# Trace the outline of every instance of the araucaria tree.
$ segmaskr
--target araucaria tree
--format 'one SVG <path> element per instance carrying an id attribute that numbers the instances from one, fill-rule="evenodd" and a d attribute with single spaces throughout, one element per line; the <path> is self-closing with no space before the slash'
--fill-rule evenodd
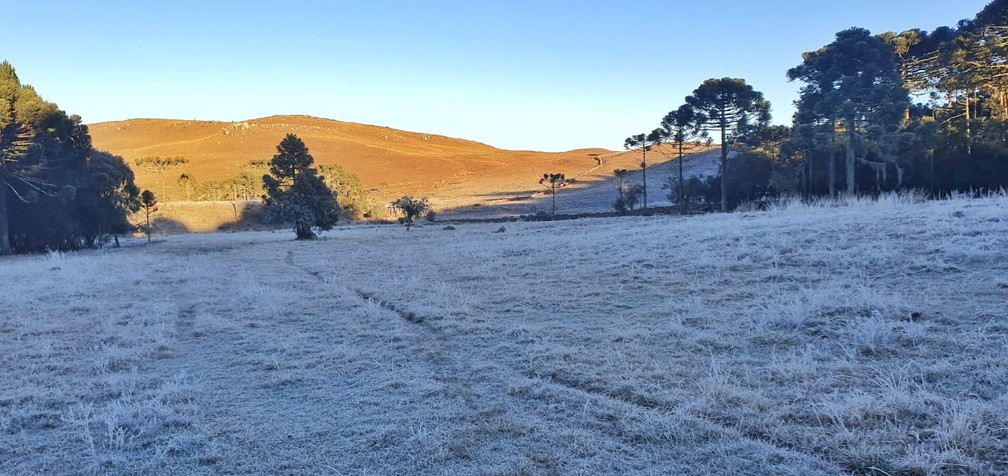
<path id="1" fill-rule="evenodd" d="M 394 212 L 401 214 L 399 222 L 406 226 L 406 230 L 409 231 L 410 227 L 414 224 L 417 219 L 431 211 L 431 207 L 427 198 L 415 198 L 409 195 L 405 195 L 390 203 L 390 209 Z"/>
<path id="2" fill-rule="evenodd" d="M 647 210 L 647 153 L 654 146 L 659 145 L 663 141 L 665 137 L 661 129 L 656 129 L 647 134 L 638 134 L 627 138 L 624 145 L 627 150 L 639 148 L 642 152 L 642 161 L 640 165 L 642 170 L 643 193 L 643 209 Z"/>
<path id="3" fill-rule="evenodd" d="M 893 139 L 893 135 L 904 123 L 909 103 L 909 97 L 901 76 L 896 54 L 892 46 L 863 28 L 852 28 L 837 33 L 835 41 L 817 50 L 803 54 L 803 63 L 787 71 L 788 79 L 804 82 L 795 117 L 796 127 L 808 126 L 833 132 L 839 138 L 845 152 L 846 192 L 852 195 L 855 191 L 855 160 L 867 161 L 868 152 Z M 874 167 L 885 167 L 890 158 L 885 153 L 877 154 L 882 160 L 868 163 Z"/>
<path id="4" fill-rule="evenodd" d="M 551 215 L 555 215 L 556 205 L 556 192 L 557 188 L 562 187 L 566 184 L 566 178 L 564 174 L 560 173 L 555 173 L 551 174 L 547 173 L 539 180 L 539 183 L 549 188 L 552 196 L 552 208 Z"/>
<path id="5" fill-rule="evenodd" d="M 156 206 L 157 202 L 157 199 L 154 192 L 145 189 L 140 195 L 140 204 L 145 214 L 146 221 L 144 230 L 150 243 L 151 240 L 151 227 L 150 220 L 151 214 L 157 210 Z"/>
<path id="6" fill-rule="evenodd" d="M 707 79 L 686 99 L 686 103 L 692 110 L 696 123 L 696 128 L 705 130 L 712 129 L 720 132 L 721 140 L 721 211 L 728 211 L 728 150 L 738 138 L 754 130 L 767 126 L 770 119 L 770 106 L 761 92 L 755 90 L 742 79 L 725 77 L 720 79 Z"/>
<path id="7" fill-rule="evenodd" d="M 178 168 L 189 163 L 189 161 L 183 157 L 170 157 L 149 156 L 136 159 L 135 164 L 139 167 L 147 171 L 157 174 L 162 190 L 162 198 L 167 199 L 167 190 L 166 186 L 163 182 L 164 174 L 168 171 Z"/>
<path id="8" fill-rule="evenodd" d="M 701 138 L 704 131 L 696 126 L 704 121 L 698 120 L 696 111 L 686 103 L 674 111 L 669 112 L 663 119 L 661 124 L 664 136 L 673 143 L 678 152 L 678 178 L 676 190 L 678 192 L 676 199 L 679 204 L 681 213 L 686 213 L 686 204 L 683 167 L 684 150 L 690 150 L 698 145 L 689 141 Z"/>
<path id="9" fill-rule="evenodd" d="M 263 214 L 267 219 L 292 224 L 298 240 L 311 239 L 316 237 L 316 230 L 330 230 L 338 220 L 340 209 L 333 192 L 313 168 L 314 160 L 303 141 L 294 134 L 287 134 L 277 147 L 277 153 L 270 162 L 270 173 L 263 176 L 263 184 L 266 191 Z"/>

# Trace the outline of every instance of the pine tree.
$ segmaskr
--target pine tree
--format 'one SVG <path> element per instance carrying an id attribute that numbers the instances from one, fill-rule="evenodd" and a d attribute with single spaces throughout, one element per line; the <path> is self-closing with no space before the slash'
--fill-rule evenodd
<path id="1" fill-rule="evenodd" d="M 314 160 L 303 141 L 294 134 L 288 134 L 277 147 L 277 153 L 270 162 L 270 174 L 263 175 L 263 183 L 266 193 L 264 197 L 264 216 L 275 221 L 292 224 L 298 239 L 311 239 L 317 236 L 315 230 L 330 230 L 338 220 L 340 209 L 333 192 L 313 167 Z"/>

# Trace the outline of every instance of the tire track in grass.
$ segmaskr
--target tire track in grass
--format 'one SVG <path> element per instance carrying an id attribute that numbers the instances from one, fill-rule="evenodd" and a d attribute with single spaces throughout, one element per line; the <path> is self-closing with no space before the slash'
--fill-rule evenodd
<path id="1" fill-rule="evenodd" d="M 405 305 L 384 298 L 380 293 L 357 287 L 347 288 L 358 298 L 392 314 L 408 324 L 406 328 L 416 331 L 415 337 L 425 351 L 417 354 L 432 365 L 433 372 L 432 379 L 442 386 L 442 395 L 449 399 L 456 399 L 464 406 L 458 411 L 444 416 L 455 423 L 448 429 L 452 437 L 445 443 L 447 455 L 445 461 L 449 464 L 478 465 L 465 472 L 482 467 L 504 454 L 518 458 L 497 461 L 510 466 L 508 472 L 544 474 L 559 474 L 567 462 L 562 448 L 542 444 L 544 438 L 548 441 L 555 435 L 530 423 L 528 418 L 517 418 L 512 414 L 517 408 L 543 419 L 545 424 L 552 425 L 556 417 L 555 408 L 523 407 L 531 403 L 525 398 L 512 395 L 509 388 L 524 375 L 511 365 L 496 359 L 491 359 L 495 368 L 489 371 L 467 354 L 448 329 L 438 326 L 439 318 L 415 312 Z M 329 284 L 322 272 L 298 266 L 295 262 L 295 253 L 287 252 L 287 264 L 323 284 Z M 508 399 L 518 401 L 508 403 Z"/>
<path id="2" fill-rule="evenodd" d="M 458 347 L 441 329 L 431 325 L 428 318 L 380 297 L 376 293 L 357 288 L 350 288 L 362 301 L 376 303 L 380 308 L 392 313 L 411 325 L 417 332 L 427 350 L 422 355 L 432 366 L 434 370 L 433 379 L 443 387 L 443 392 L 446 397 L 459 399 L 465 407 L 465 414 L 460 417 L 466 424 L 460 427 L 452 428 L 453 437 L 451 443 L 453 447 L 449 452 L 449 459 L 472 460 L 472 455 L 486 454 L 489 448 L 494 442 L 492 432 L 486 430 L 486 420 L 493 417 L 495 410 L 480 405 L 481 395 L 473 388 L 479 383 L 476 376 L 481 374 L 457 357 L 460 353 Z M 295 254 L 289 250 L 285 259 L 286 264 L 306 274 L 321 284 L 328 284 L 321 271 L 305 269 L 297 266 L 294 261 Z M 464 441 L 466 445 L 458 445 Z"/>
<path id="3" fill-rule="evenodd" d="M 802 459 L 812 459 L 821 464 L 827 464 L 826 455 L 820 455 L 798 448 L 784 445 L 756 433 L 751 429 L 741 428 L 723 423 L 707 417 L 677 412 L 675 404 L 650 397 L 639 392 L 622 389 L 612 389 L 582 381 L 573 376 L 556 371 L 546 374 L 537 375 L 526 370 L 519 373 L 530 379 L 549 382 L 555 385 L 596 398 L 634 407 L 656 415 L 673 414 L 684 422 L 691 422 L 699 426 L 706 425 L 725 435 L 734 437 L 741 441 L 747 441 L 768 447 L 785 454 L 789 454 Z"/>
<path id="4" fill-rule="evenodd" d="M 470 413 L 464 417 L 469 427 L 454 429 L 455 433 L 485 449 L 493 444 L 493 432 L 484 430 L 483 417 L 493 414 L 493 410 L 480 405 L 481 400 L 494 401 L 484 398 L 475 388 L 481 382 L 474 376 L 482 374 L 458 357 L 461 353 L 458 346 L 444 330 L 433 324 L 434 320 L 416 313 L 403 306 L 382 298 L 377 293 L 358 288 L 350 288 L 363 301 L 372 302 L 409 323 L 424 336 L 428 337 L 426 358 L 436 369 L 434 379 L 444 386 L 445 396 L 460 398 Z M 520 369 L 501 361 L 495 361 L 504 372 L 523 377 L 532 381 L 547 382 L 590 397 L 606 401 L 613 406 L 634 408 L 655 416 L 675 414 L 677 419 L 709 430 L 740 442 L 748 442 L 810 463 L 813 467 L 821 469 L 830 465 L 823 456 L 779 444 L 748 429 L 731 426 L 706 417 L 677 412 L 675 405 L 636 391 L 610 388 L 581 381 L 572 375 L 560 372 L 538 374 Z M 635 442 L 627 440 L 628 435 L 624 434 L 617 428 L 595 428 L 630 446 L 637 446 Z M 294 253 L 288 252 L 288 264 L 300 270 L 321 283 L 327 283 L 320 271 L 305 270 L 294 265 Z M 542 457 L 541 452 L 525 454 L 533 461 L 550 460 Z M 559 470 L 551 462 L 549 467 L 539 467 L 550 471 Z M 502 383 L 502 374 L 491 377 Z"/>

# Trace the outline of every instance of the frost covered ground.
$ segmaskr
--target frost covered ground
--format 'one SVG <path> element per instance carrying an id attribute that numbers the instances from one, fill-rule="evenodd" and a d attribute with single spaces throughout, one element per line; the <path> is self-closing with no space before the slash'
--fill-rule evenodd
<path id="1" fill-rule="evenodd" d="M 137 241 L 117 250 L 0 259 L 0 473 L 261 473 L 265 474 L 470 473 L 837 474 L 1006 473 L 1008 465 L 1008 197 L 911 204 L 896 198 L 841 207 L 790 207 L 767 212 L 691 217 L 636 217 L 545 223 L 490 224 L 428 225 L 407 232 L 396 226 L 352 226 L 336 229 L 315 242 L 293 242 L 291 232 L 169 236 L 149 246 Z"/>

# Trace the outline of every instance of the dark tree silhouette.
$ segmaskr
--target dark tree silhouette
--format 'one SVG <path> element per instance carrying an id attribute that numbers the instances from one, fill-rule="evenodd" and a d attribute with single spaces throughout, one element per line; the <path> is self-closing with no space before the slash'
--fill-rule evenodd
<path id="1" fill-rule="evenodd" d="M 695 142 L 690 142 L 703 138 L 704 134 L 703 128 L 696 127 L 705 121 L 698 118 L 695 110 L 686 103 L 674 111 L 669 112 L 661 122 L 663 133 L 676 147 L 678 154 L 678 185 L 675 189 L 678 191 L 676 199 L 680 207 L 680 212 L 685 213 L 687 206 L 683 168 L 684 151 L 691 150 L 700 146 Z"/>
<path id="2" fill-rule="evenodd" d="M 10 62 L 0 62 L 0 254 L 36 251 L 48 248 L 71 249 L 94 245 L 105 231 L 114 232 L 124 226 L 131 201 L 137 200 L 132 174 L 121 158 L 106 155 L 94 150 L 88 130 L 79 116 L 69 115 L 53 103 L 46 101 L 30 86 L 22 85 Z"/>
<path id="3" fill-rule="evenodd" d="M 555 216 L 556 206 L 556 191 L 558 187 L 562 187 L 566 185 L 566 178 L 564 174 L 560 173 L 555 173 L 551 174 L 547 173 L 540 178 L 539 183 L 550 189 L 552 197 L 552 210 L 551 215 Z"/>
<path id="4" fill-rule="evenodd" d="M 764 98 L 762 93 L 755 90 L 742 79 L 725 77 L 720 79 L 709 79 L 703 82 L 685 101 L 693 111 L 697 129 L 717 129 L 721 136 L 721 211 L 728 211 L 728 149 L 738 137 L 747 134 L 751 129 L 765 127 L 770 121 L 770 104 Z"/>
<path id="5" fill-rule="evenodd" d="M 803 63 L 787 71 L 788 79 L 804 82 L 795 117 L 796 125 L 824 126 L 841 138 L 845 153 L 846 193 L 855 193 L 855 165 L 858 150 L 862 151 L 862 160 L 872 144 L 890 140 L 891 134 L 901 126 L 909 103 L 908 91 L 904 87 L 893 47 L 863 28 L 853 28 L 836 33 L 836 41 L 817 50 L 803 54 Z"/>
<path id="6" fill-rule="evenodd" d="M 640 165 L 642 171 L 643 193 L 643 209 L 647 210 L 647 152 L 654 146 L 659 145 L 665 139 L 661 129 L 656 129 L 647 134 L 639 134 L 629 137 L 625 140 L 624 147 L 628 150 L 639 148 L 642 152 L 642 161 Z"/>
<path id="7" fill-rule="evenodd" d="M 616 190 L 618 191 L 619 197 L 613 205 L 616 210 L 621 212 L 625 211 L 627 207 L 625 197 L 625 193 L 628 187 L 624 180 L 629 176 L 629 171 L 626 169 L 615 169 L 613 173 L 617 180 Z"/>
<path id="8" fill-rule="evenodd" d="M 427 198 L 415 198 L 409 195 L 406 195 L 390 203 L 390 208 L 393 212 L 401 214 L 400 223 L 406 226 L 408 232 L 417 219 L 431 212 L 431 207 Z"/>
<path id="9" fill-rule="evenodd" d="M 151 229 L 150 218 L 152 213 L 157 211 L 157 199 L 153 191 L 145 189 L 140 193 L 140 203 L 145 213 L 146 221 L 144 229 L 148 239 L 148 244 L 151 240 Z"/>
<path id="10" fill-rule="evenodd" d="M 287 134 L 277 147 L 277 153 L 270 162 L 270 174 L 263 175 L 263 184 L 266 191 L 263 214 L 267 219 L 292 224 L 298 240 L 311 239 L 317 236 L 315 230 L 330 230 L 338 220 L 340 209 L 333 192 L 312 166 L 314 161 L 303 141 L 294 134 Z"/>

